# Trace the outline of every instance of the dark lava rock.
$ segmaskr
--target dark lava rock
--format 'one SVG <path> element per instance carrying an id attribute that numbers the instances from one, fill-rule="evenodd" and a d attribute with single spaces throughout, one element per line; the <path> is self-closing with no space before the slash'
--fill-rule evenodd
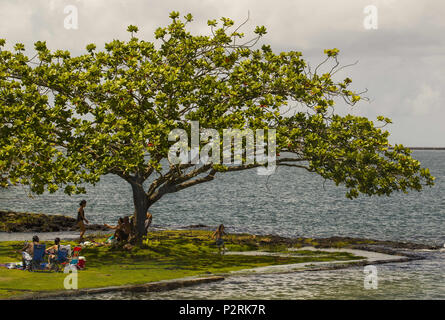
<path id="1" fill-rule="evenodd" d="M 7 211 L 0 211 L 0 231 L 7 232 L 50 232 L 73 231 L 78 229 L 75 218 L 62 215 L 49 215 L 38 213 L 22 213 Z M 92 224 L 86 226 L 87 230 L 109 230 L 102 225 Z"/>
<path id="2" fill-rule="evenodd" d="M 273 235 L 267 235 L 267 241 L 263 240 L 261 241 L 270 243 L 268 244 L 281 245 L 290 245 L 313 246 L 317 248 L 350 248 L 367 250 L 390 254 L 396 249 L 406 249 L 410 250 L 425 249 L 435 250 L 440 248 L 436 245 L 392 241 L 358 238 L 348 237 L 344 237 L 314 238 L 307 238 L 303 237 L 297 238 L 289 238 Z"/>
<path id="3" fill-rule="evenodd" d="M 202 224 L 198 224 L 194 225 L 191 225 L 183 227 L 181 228 L 186 229 L 210 229 L 208 230 L 212 229 L 212 227 Z"/>

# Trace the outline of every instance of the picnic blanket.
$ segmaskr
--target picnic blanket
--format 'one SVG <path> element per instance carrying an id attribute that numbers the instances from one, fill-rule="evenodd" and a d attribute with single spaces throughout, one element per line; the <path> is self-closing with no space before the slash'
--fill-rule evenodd
<path id="1" fill-rule="evenodd" d="M 23 266 L 22 262 L 12 262 L 10 263 L 0 264 L 0 267 L 3 267 L 9 269 L 18 269 L 23 270 Z M 47 267 L 47 263 L 41 263 L 40 266 L 41 269 L 45 269 Z"/>
<path id="2" fill-rule="evenodd" d="M 12 263 L 0 264 L 0 267 L 4 267 L 8 269 L 23 269 L 23 265 L 22 262 L 10 262 Z"/>

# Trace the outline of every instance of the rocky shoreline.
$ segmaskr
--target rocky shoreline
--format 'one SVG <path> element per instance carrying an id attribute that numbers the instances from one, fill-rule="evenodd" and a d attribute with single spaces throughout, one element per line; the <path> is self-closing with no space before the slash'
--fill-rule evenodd
<path id="1" fill-rule="evenodd" d="M 349 237 L 342 237 L 336 236 L 325 238 L 289 238 L 273 235 L 268 235 L 273 243 L 291 246 L 292 245 L 305 245 L 310 244 L 317 248 L 348 248 L 366 250 L 370 248 L 374 251 L 389 254 L 396 254 L 400 249 L 415 250 L 436 250 L 442 248 L 437 245 L 424 244 L 405 242 L 382 240 L 369 239 Z"/>
<path id="2" fill-rule="evenodd" d="M 50 232 L 73 231 L 79 230 L 78 229 L 75 218 L 57 214 L 50 215 L 39 213 L 26 213 L 7 211 L 0 211 L 0 231 L 5 232 Z M 86 225 L 86 230 L 101 231 L 108 230 L 105 226 L 96 224 L 90 224 Z"/>
<path id="3" fill-rule="evenodd" d="M 310 238 L 304 237 L 290 238 L 274 235 L 266 235 L 268 240 L 266 241 L 270 244 L 290 246 L 305 246 L 310 245 L 319 248 L 348 248 L 366 250 L 395 255 L 400 255 L 399 250 L 436 250 L 442 247 L 434 245 L 405 242 L 391 241 L 338 236 L 325 238 Z M 76 223 L 76 219 L 63 215 L 36 213 L 24 213 L 0 210 L 0 232 L 51 232 L 74 231 L 78 230 Z M 91 231 L 105 231 L 109 230 L 105 226 L 97 224 L 90 224 L 85 227 Z M 214 230 L 212 227 L 200 224 L 184 227 L 187 229 L 203 229 Z M 255 241 L 255 235 L 251 235 L 251 239 L 246 242 Z"/>

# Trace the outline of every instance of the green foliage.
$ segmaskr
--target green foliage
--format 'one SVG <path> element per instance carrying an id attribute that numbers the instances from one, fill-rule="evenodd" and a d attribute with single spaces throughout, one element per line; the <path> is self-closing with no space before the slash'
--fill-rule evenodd
<path id="1" fill-rule="evenodd" d="M 400 145 L 390 149 L 387 133 L 365 118 L 351 115 L 343 117 L 331 112 L 336 98 L 342 98 L 352 106 L 362 99 L 360 94 L 349 90 L 350 78 L 336 82 L 332 72 L 321 74 L 311 72 L 300 53 L 294 51 L 274 53 L 267 44 L 257 49 L 251 46 L 267 33 L 265 27 L 255 27 L 255 38 L 242 43 L 244 36 L 230 19 L 208 20 L 212 35 L 192 35 L 186 27 L 194 18 L 189 13 L 182 22 L 179 12 L 171 12 L 171 24 L 155 31 L 156 44 L 133 37 L 138 30 L 136 26 L 127 27 L 132 36 L 129 41 L 116 40 L 106 43 L 104 49 L 98 51 L 93 43 L 86 47 L 87 53 L 74 57 L 67 51 L 48 49 L 44 41 L 35 42 L 35 58 L 25 56 L 23 44 L 16 44 L 13 51 L 0 49 L 0 183 L 3 188 L 11 184 L 29 185 L 34 193 L 53 192 L 62 187 L 69 194 L 85 192 L 82 183 L 97 183 L 103 174 L 116 174 L 128 181 L 145 181 L 152 174 L 163 170 L 161 161 L 167 158 L 169 148 L 168 133 L 176 127 L 190 131 L 190 120 L 199 121 L 202 128 L 212 128 L 221 132 L 226 128 L 275 128 L 277 132 L 278 152 L 291 152 L 298 161 L 308 161 L 307 169 L 348 188 L 347 197 L 354 198 L 361 193 L 369 195 L 388 195 L 394 191 L 421 190 L 423 186 L 433 184 L 433 177 L 410 154 L 410 150 Z M 194 184 L 177 185 L 197 175 L 181 173 L 181 168 L 172 168 L 167 179 L 160 180 L 150 188 L 151 202 L 158 200 L 157 188 L 164 187 L 163 192 L 172 192 Z M 308 108 L 289 117 L 281 112 L 293 100 Z M 325 50 L 327 61 L 337 61 L 338 49 Z M 207 169 L 219 172 L 231 171 L 222 166 L 211 166 Z M 378 121 L 390 123 L 389 119 L 379 116 Z M 5 40 L 0 40 L 0 48 L 5 45 Z M 283 160 L 279 165 L 290 165 Z"/>
<path id="2" fill-rule="evenodd" d="M 338 56 L 339 52 L 339 49 L 335 48 L 333 49 L 328 49 L 324 50 L 324 53 L 329 57 L 334 57 Z"/>
<path id="3" fill-rule="evenodd" d="M 138 27 L 134 26 L 135 25 L 131 25 L 129 26 L 128 26 L 127 30 L 128 32 L 137 33 L 138 31 Z"/>

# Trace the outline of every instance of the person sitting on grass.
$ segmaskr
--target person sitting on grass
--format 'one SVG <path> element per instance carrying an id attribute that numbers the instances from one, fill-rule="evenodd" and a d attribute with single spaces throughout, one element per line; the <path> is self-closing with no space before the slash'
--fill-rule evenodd
<path id="1" fill-rule="evenodd" d="M 113 236 L 112 236 L 115 241 L 121 242 L 119 241 L 127 240 L 131 231 L 131 228 L 128 217 L 122 218 L 121 217 L 118 219 L 118 223 L 116 226 L 112 226 L 107 224 L 104 224 L 107 228 L 115 230 L 115 232 Z M 109 239 L 110 240 L 111 236 Z"/>
<path id="2" fill-rule="evenodd" d="M 36 234 L 34 237 L 33 235 L 32 242 L 30 243 L 26 242 L 24 246 L 21 250 L 22 254 L 22 259 L 23 269 L 26 269 L 30 264 L 33 258 L 34 250 L 34 245 L 38 245 L 39 243 L 39 238 Z"/>
<path id="3" fill-rule="evenodd" d="M 117 241 L 117 236 L 118 230 L 120 230 L 123 223 L 123 218 L 119 217 L 118 222 L 116 226 L 112 226 L 107 224 L 104 224 L 104 226 L 110 229 L 115 230 L 115 232 L 112 236 L 108 238 L 106 242 L 109 243 L 113 243 Z"/>
<path id="4" fill-rule="evenodd" d="M 129 243 L 134 244 L 137 240 L 137 231 L 135 225 L 135 214 L 131 216 L 129 220 L 130 228 L 130 234 L 128 240 Z"/>
<path id="5" fill-rule="evenodd" d="M 149 212 L 147 212 L 146 219 L 144 223 L 145 236 L 146 235 L 148 234 L 148 230 L 151 225 L 152 221 L 152 214 Z"/>
<path id="6" fill-rule="evenodd" d="M 130 218 L 127 216 L 125 216 L 123 220 L 123 222 L 120 234 L 119 236 L 120 240 L 122 240 L 127 241 L 129 238 L 132 231 L 132 226 L 130 222 Z"/>
<path id="7" fill-rule="evenodd" d="M 45 251 L 48 256 L 48 267 L 56 258 L 59 250 L 60 244 L 60 238 L 56 237 L 54 241 L 54 245 L 46 249 Z"/>
<path id="8" fill-rule="evenodd" d="M 226 235 L 227 235 L 224 230 L 225 230 L 225 228 L 223 224 L 220 224 L 219 226 L 214 233 L 213 232 L 212 238 L 216 239 L 216 245 L 218 246 L 219 254 L 221 254 L 221 249 L 223 254 L 224 254 L 226 249 L 224 243 L 223 236 Z"/>
<path id="9" fill-rule="evenodd" d="M 124 231 L 126 233 L 131 232 L 129 233 L 128 242 L 131 244 L 135 244 L 137 241 L 137 231 L 135 223 L 135 221 L 136 211 L 129 219 L 129 224 L 124 223 L 125 226 Z M 144 221 L 144 231 L 143 235 L 147 237 L 148 231 L 148 230 L 152 222 L 152 214 L 148 212 L 147 211 L 146 218 Z"/>

